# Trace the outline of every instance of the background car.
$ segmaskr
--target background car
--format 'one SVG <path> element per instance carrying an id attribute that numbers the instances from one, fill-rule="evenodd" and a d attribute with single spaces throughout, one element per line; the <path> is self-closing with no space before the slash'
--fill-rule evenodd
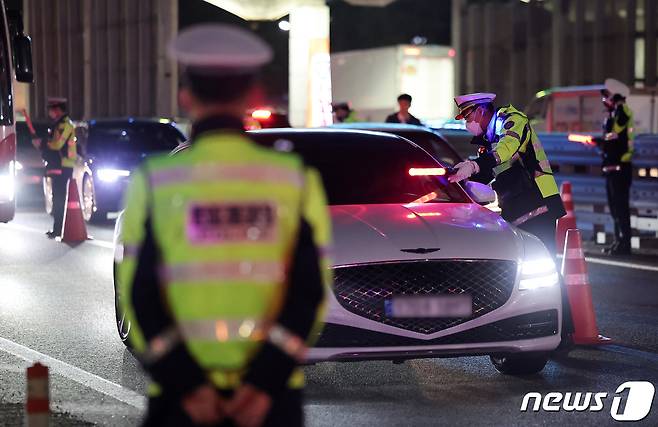
<path id="1" fill-rule="evenodd" d="M 167 119 L 143 118 L 91 120 L 85 124 L 78 125 L 76 132 L 81 162 L 74 170 L 74 177 L 78 183 L 84 219 L 88 221 L 107 219 L 107 213 L 119 211 L 123 193 L 128 182 L 131 171 L 147 156 L 154 153 L 171 151 L 186 139 L 175 123 Z M 48 182 L 44 187 L 45 197 L 48 205 L 52 206 L 52 196 Z"/>
<path id="2" fill-rule="evenodd" d="M 417 145 L 403 138 L 386 133 L 332 129 L 275 129 L 250 132 L 250 136 L 258 143 L 282 151 L 295 151 L 320 172 L 325 185 L 333 223 L 333 270 L 335 279 L 325 326 L 317 342 L 307 355 L 310 362 L 386 359 L 390 360 L 467 355 L 490 355 L 495 368 L 504 373 L 522 374 L 540 371 L 547 361 L 547 354 L 556 348 L 560 341 L 561 300 L 557 273 L 550 255 L 538 239 L 511 226 L 498 215 L 481 206 L 493 200 L 493 190 L 481 184 L 471 183 L 480 199 L 473 201 L 460 186 L 447 181 L 443 166 Z M 117 309 L 117 323 L 121 338 L 125 340 L 131 329 L 123 313 Z M 121 233 L 122 221 L 119 216 L 115 231 L 115 260 L 122 255 Z M 115 276 L 116 303 L 120 300 Z"/>

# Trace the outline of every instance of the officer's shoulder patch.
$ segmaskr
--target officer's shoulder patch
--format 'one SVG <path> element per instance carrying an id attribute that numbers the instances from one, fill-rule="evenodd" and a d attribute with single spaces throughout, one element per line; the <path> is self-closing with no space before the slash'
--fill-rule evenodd
<path id="1" fill-rule="evenodd" d="M 504 124 L 504 128 L 507 130 L 508 130 L 514 127 L 515 124 L 514 121 L 510 120 Z"/>

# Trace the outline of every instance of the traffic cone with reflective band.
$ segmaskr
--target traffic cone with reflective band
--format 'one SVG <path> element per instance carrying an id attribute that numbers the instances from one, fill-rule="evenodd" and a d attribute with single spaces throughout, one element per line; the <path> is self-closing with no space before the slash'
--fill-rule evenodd
<path id="1" fill-rule="evenodd" d="M 26 426 L 31 427 L 47 427 L 49 424 L 50 413 L 49 406 L 49 383 L 48 368 L 37 362 L 31 367 L 27 368 L 27 391 L 26 414 Z"/>
<path id="2" fill-rule="evenodd" d="M 570 181 L 566 181 L 561 184 L 560 191 L 560 196 L 563 202 L 567 214 L 557 220 L 556 229 L 556 247 L 559 254 L 563 254 L 567 230 L 577 228 L 572 195 L 572 187 Z"/>
<path id="3" fill-rule="evenodd" d="M 86 228 L 81 208 L 81 204 L 75 179 L 71 178 L 69 182 L 64 216 L 62 238 L 61 239 L 62 242 L 81 242 L 88 239 Z"/>
<path id="4" fill-rule="evenodd" d="M 566 233 L 566 239 L 562 264 L 562 274 L 566 286 L 575 330 L 573 337 L 574 344 L 581 345 L 599 345 L 613 343 L 610 339 L 599 334 L 592 299 L 586 264 L 582 247 L 580 231 L 576 229 L 569 229 Z"/>

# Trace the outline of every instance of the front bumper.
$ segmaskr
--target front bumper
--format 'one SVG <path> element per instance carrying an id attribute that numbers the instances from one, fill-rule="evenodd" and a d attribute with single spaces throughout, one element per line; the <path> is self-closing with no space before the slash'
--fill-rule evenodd
<path id="1" fill-rule="evenodd" d="M 330 308 L 324 329 L 315 346 L 308 351 L 308 362 L 388 359 L 387 360 L 497 354 L 504 353 L 554 351 L 560 343 L 561 319 L 562 312 L 559 286 L 523 291 L 518 290 L 517 283 L 510 298 L 503 306 L 484 315 L 433 334 L 421 334 L 363 318 L 342 308 L 334 295 L 330 295 Z"/>

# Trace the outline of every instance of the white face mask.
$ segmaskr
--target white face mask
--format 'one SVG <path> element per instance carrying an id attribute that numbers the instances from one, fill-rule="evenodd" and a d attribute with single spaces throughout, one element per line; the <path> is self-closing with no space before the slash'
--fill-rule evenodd
<path id="1" fill-rule="evenodd" d="M 482 128 L 479 123 L 479 122 L 474 121 L 472 122 L 467 122 L 466 125 L 466 130 L 475 136 L 479 136 L 483 134 L 484 132 Z"/>

